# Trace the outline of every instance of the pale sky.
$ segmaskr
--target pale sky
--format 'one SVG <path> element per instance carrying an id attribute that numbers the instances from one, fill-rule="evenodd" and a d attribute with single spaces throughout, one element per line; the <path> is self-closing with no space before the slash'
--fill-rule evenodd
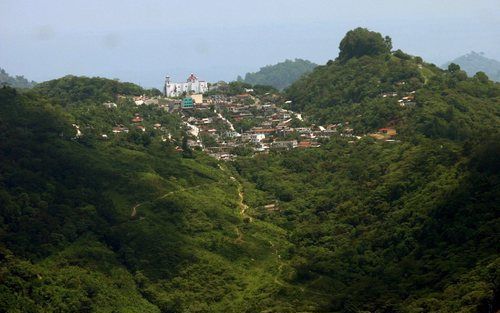
<path id="1" fill-rule="evenodd" d="M 361 26 L 392 37 L 394 47 L 439 65 L 471 51 L 482 52 L 488 57 L 500 60 L 500 0 L 276 0 L 258 0 L 248 1 L 232 0 L 190 1 L 168 0 L 145 0 L 141 1 L 121 0 L 0 0 L 0 66 L 12 75 L 21 75 L 39 82 L 60 77 L 68 74 L 106 77 L 135 82 L 145 87 L 160 87 L 167 73 L 176 81 L 184 81 L 191 72 L 208 81 L 234 80 L 237 76 L 286 59 L 303 58 L 321 64 L 338 56 L 338 44 L 348 30 Z"/>

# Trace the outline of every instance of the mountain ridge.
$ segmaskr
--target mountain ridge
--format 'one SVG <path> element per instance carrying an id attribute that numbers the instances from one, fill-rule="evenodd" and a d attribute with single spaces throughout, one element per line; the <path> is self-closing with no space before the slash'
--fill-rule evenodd
<path id="1" fill-rule="evenodd" d="M 0 307 L 11 311 L 124 312 L 409 312 L 491 312 L 500 309 L 498 239 L 496 234 L 500 221 L 496 212 L 500 188 L 499 169 L 495 157 L 499 153 L 500 85 L 479 74 L 470 77 L 456 65 L 444 71 L 400 50 L 389 52 L 390 38 L 360 28 L 349 33 L 341 58 L 318 67 L 284 91 L 288 103 L 282 104 L 302 113 L 305 119 L 335 124 L 340 134 L 320 141 L 319 147 L 258 153 L 223 163 L 186 144 L 190 137 L 179 115 L 167 113 L 160 105 L 136 105 L 133 98 L 148 91 L 139 86 L 105 79 L 69 76 L 40 84 L 26 93 L 6 86 L 0 89 L 0 133 L 4 139 L 0 145 Z M 263 92 L 252 96 L 261 105 L 278 98 Z"/>
<path id="2" fill-rule="evenodd" d="M 313 70 L 318 65 L 309 61 L 297 58 L 293 60 L 286 60 L 273 65 L 268 65 L 261 67 L 259 71 L 246 74 L 244 78 L 238 77 L 237 80 L 254 85 L 268 85 L 274 87 L 279 90 L 281 90 L 287 87 L 302 76 Z"/>
<path id="3" fill-rule="evenodd" d="M 495 81 L 500 82 L 500 61 L 493 59 L 485 57 L 483 53 L 479 53 L 472 51 L 470 53 L 466 54 L 446 63 L 441 66 L 446 69 L 451 63 L 459 64 L 462 69 L 466 71 L 468 75 L 472 76 L 479 72 L 483 72 L 487 74 L 490 78 L 490 79 Z"/>

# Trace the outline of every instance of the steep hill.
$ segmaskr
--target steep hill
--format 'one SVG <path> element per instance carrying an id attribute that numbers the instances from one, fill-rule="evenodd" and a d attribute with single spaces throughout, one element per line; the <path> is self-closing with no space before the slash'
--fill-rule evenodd
<path id="1" fill-rule="evenodd" d="M 254 85 L 267 85 L 272 86 L 279 90 L 286 88 L 302 76 L 312 71 L 317 65 L 309 61 L 301 59 L 296 59 L 294 60 L 286 60 L 283 62 L 278 63 L 274 65 L 268 65 L 261 68 L 258 72 L 248 73 L 245 75 L 244 79 L 238 79 L 246 83 Z"/>
<path id="2" fill-rule="evenodd" d="M 237 312 L 253 312 L 275 307 L 287 309 L 311 304 L 310 300 L 294 303 L 296 290 L 279 283 L 280 263 L 277 253 L 288 246 L 285 234 L 280 228 L 263 221 L 249 221 L 245 214 L 246 187 L 224 166 L 196 151 L 180 153 L 174 147 L 182 145 L 181 123 L 176 117 L 149 106 L 138 107 L 129 99 L 117 100 L 117 108 L 107 108 L 92 99 L 105 99 L 109 94 L 93 87 L 95 79 L 72 77 L 70 82 L 81 88 L 59 88 L 67 83 L 68 78 L 44 84 L 35 91 L 21 94 L 9 87 L 0 89 L 0 133 L 4 139 L 0 144 L 0 273 L 0 308 L 7 311 L 36 312 L 58 311 L 63 312 L 218 312 L 226 310 Z M 98 78 L 100 84 L 116 86 L 116 92 L 141 88 Z M 137 114 L 144 117 L 145 132 L 136 129 L 130 118 Z M 118 124 L 131 130 L 127 133 L 113 134 L 111 129 Z M 150 125 L 161 121 L 162 130 L 154 130 Z M 172 140 L 163 140 L 165 133 L 173 135 Z M 54 103 L 52 99 L 62 99 L 61 105 Z"/>
<path id="3" fill-rule="evenodd" d="M 442 67 L 446 68 L 452 63 L 458 64 L 467 74 L 472 76 L 479 72 L 483 72 L 487 74 L 491 80 L 495 81 L 500 82 L 500 62 L 496 60 L 485 57 L 484 54 L 472 51 L 468 54 L 459 57 L 443 65 Z"/>
<path id="4" fill-rule="evenodd" d="M 303 112 L 305 117 L 343 130 L 342 134 L 322 141 L 318 148 L 271 152 L 222 163 L 184 145 L 188 137 L 179 117 L 153 105 L 135 106 L 131 96 L 150 92 L 136 85 L 99 78 L 67 77 L 41 84 L 33 90 L 21 93 L 10 87 L 0 88 L 0 156 L 0 311 L 17 312 L 489 312 L 500 310 L 499 199 L 500 86 L 480 73 L 471 78 L 455 64 L 444 71 L 402 51 L 391 52 L 390 38 L 362 28 L 350 31 L 341 43 L 339 57 L 298 80 L 285 91 L 293 109 Z M 227 92 L 237 92 L 246 85 L 240 83 L 229 86 Z M 104 106 L 103 101 L 114 101 L 117 106 Z"/>
<path id="5" fill-rule="evenodd" d="M 499 105 L 498 107 L 499 87 L 482 74 L 469 78 L 458 66 L 445 71 L 425 62 L 419 57 L 415 57 L 398 50 L 391 53 L 387 51 L 373 55 L 359 55 L 344 59 L 339 58 L 315 69 L 312 73 L 295 83 L 286 90 L 287 97 L 292 101 L 291 108 L 306 113 L 319 123 L 340 123 L 349 122 L 356 134 L 361 135 L 371 132 L 383 127 L 400 125 L 402 131 L 414 132 L 416 130 L 434 138 L 441 137 L 466 139 L 498 125 Z M 378 38 L 381 45 L 386 41 L 380 34 Z"/>
<path id="6" fill-rule="evenodd" d="M 264 214 L 265 218 L 287 230 L 295 250 L 286 257 L 293 269 L 288 282 L 304 284 L 316 291 L 331 294 L 328 306 L 318 309 L 326 312 L 494 312 L 499 309 L 499 255 L 496 247 L 500 243 L 495 229 L 499 230 L 498 199 L 500 192 L 499 167 L 494 157 L 500 153 L 500 86 L 480 74 L 470 78 L 456 65 L 442 71 L 400 51 L 374 53 L 372 48 L 366 55 L 351 47 L 357 54 L 348 54 L 314 70 L 311 74 L 293 84 L 287 91 L 293 108 L 312 114 L 314 119 L 348 125 L 358 137 L 339 137 L 314 150 L 301 150 L 238 159 L 236 167 L 241 175 L 255 184 L 265 197 L 279 198 L 281 211 L 273 214 Z M 393 128 L 397 135 L 388 141 L 374 139 L 364 135 L 385 126 Z M 382 47 L 386 39 L 374 32 L 367 41 L 378 41 L 376 47 Z M 404 97 L 411 97 L 402 102 L 397 101 Z M 360 40 L 351 40 L 356 46 Z"/>

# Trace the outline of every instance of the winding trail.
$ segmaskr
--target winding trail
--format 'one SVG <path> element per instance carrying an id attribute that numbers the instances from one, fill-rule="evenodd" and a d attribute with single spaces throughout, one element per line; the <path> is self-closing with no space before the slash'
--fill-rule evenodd
<path id="1" fill-rule="evenodd" d="M 136 216 L 137 212 L 137 208 L 145 202 L 138 204 L 137 204 L 133 207 L 131 213 L 130 218 L 134 218 Z"/>
<path id="2" fill-rule="evenodd" d="M 249 207 L 244 202 L 244 198 L 243 187 L 241 183 L 235 178 L 232 176 L 229 178 L 237 183 L 237 187 L 239 199 L 239 203 L 238 203 L 240 210 L 240 215 L 244 218 L 248 218 L 249 222 L 253 222 L 253 217 L 252 217 L 246 213 L 246 211 Z"/>
<path id="3" fill-rule="evenodd" d="M 279 278 L 281 276 L 284 263 L 281 259 L 281 255 L 278 253 L 278 249 L 277 248 L 272 241 L 269 241 L 270 247 L 274 250 L 273 254 L 276 256 L 278 265 L 278 272 L 276 276 L 274 278 L 274 283 L 275 283 L 283 287 L 290 287 L 290 285 L 280 281 Z M 304 291 L 303 288 L 301 288 L 301 291 Z"/>
<path id="4" fill-rule="evenodd" d="M 246 213 L 246 211 L 249 207 L 245 204 L 244 200 L 244 196 L 243 187 L 240 181 L 235 178 L 234 176 L 230 176 L 231 181 L 232 181 L 236 184 L 237 188 L 238 196 L 238 202 L 239 212 L 240 216 L 244 219 L 248 219 L 248 220 L 251 224 L 254 220 L 254 218 Z M 240 243 L 244 241 L 243 239 L 244 235 L 240 228 L 237 226 L 235 226 L 235 231 L 237 235 L 237 237 L 234 242 L 236 243 Z M 219 169 L 229 175 L 231 175 L 230 174 L 226 167 L 221 165 L 220 162 L 218 165 Z"/>
<path id="5" fill-rule="evenodd" d="M 175 193 L 189 190 L 198 188 L 209 184 L 202 184 L 198 185 L 187 188 L 182 187 L 182 188 L 173 191 L 167 192 L 167 193 L 152 200 L 146 201 L 139 203 L 132 207 L 130 217 L 132 219 L 136 217 L 137 213 L 137 209 L 142 205 L 146 203 L 163 199 Z"/>

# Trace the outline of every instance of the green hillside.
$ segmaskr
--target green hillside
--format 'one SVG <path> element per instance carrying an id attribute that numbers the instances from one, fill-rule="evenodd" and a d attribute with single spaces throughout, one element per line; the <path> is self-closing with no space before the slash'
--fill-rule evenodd
<path id="1" fill-rule="evenodd" d="M 268 65 L 259 69 L 259 71 L 251 73 L 247 73 L 243 79 L 237 79 L 252 85 L 265 85 L 272 86 L 279 90 L 281 90 L 287 87 L 304 75 L 312 71 L 317 65 L 309 61 L 301 59 L 297 59 L 293 60 L 286 60 L 273 65 Z"/>
<path id="2" fill-rule="evenodd" d="M 41 85 L 64 85 L 77 82 L 92 91 L 87 98 L 69 91 L 63 98 L 41 87 L 33 92 L 21 94 L 10 88 L 0 89 L 1 134 L 10 139 L 1 143 L 1 209 L 0 307 L 10 312 L 161 312 L 219 312 L 226 309 L 252 312 L 274 307 L 293 308 L 295 304 L 286 300 L 286 295 L 297 291 L 279 283 L 280 269 L 277 253 L 288 246 L 284 231 L 264 221 L 248 220 L 243 210 L 246 189 L 227 168 L 199 152 L 181 153 L 173 149 L 182 142 L 183 133 L 178 131 L 180 123 L 176 118 L 152 107 L 137 107 L 129 100 L 118 101 L 118 109 L 112 111 L 89 99 L 101 99 L 106 94 L 95 94 L 92 85 L 99 83 L 116 84 L 108 80 L 71 77 Z M 173 135 L 173 140 L 164 142 L 160 133 L 152 130 L 145 133 L 133 130 L 129 118 L 137 113 L 148 118 L 143 124 L 161 121 Z M 117 122 L 132 128 L 128 134 L 119 134 L 106 140 L 100 139 L 100 134 L 110 130 Z M 52 103 L 52 97 L 82 101 L 72 105 L 61 100 L 63 106 Z M 74 122 L 79 124 L 83 137 L 75 137 Z M 120 92 L 131 85 L 118 84 Z"/>
<path id="3" fill-rule="evenodd" d="M 319 67 L 286 91 L 294 109 L 306 112 L 319 121 L 348 124 L 361 139 L 350 137 L 332 140 L 316 150 L 298 150 L 254 158 L 240 159 L 235 163 L 239 173 L 251 182 L 268 197 L 280 199 L 281 212 L 264 217 L 288 231 L 295 252 L 288 257 L 295 273 L 289 282 L 305 284 L 319 292 L 330 293 L 330 304 L 318 311 L 335 312 L 493 312 L 498 308 L 499 282 L 498 228 L 499 167 L 494 157 L 499 154 L 500 86 L 480 74 L 470 78 L 456 65 L 442 71 L 400 51 L 362 54 L 344 54 L 341 46 L 341 58 Z M 363 135 L 385 126 L 394 127 L 399 134 L 391 141 L 379 141 Z M 383 47 L 384 37 L 373 32 L 367 43 L 376 41 L 378 47 Z M 396 100 L 413 91 L 415 99 L 403 106 Z M 364 29 L 361 37 L 351 41 L 356 45 L 367 35 Z"/>
<path id="4" fill-rule="evenodd" d="M 391 53 L 384 51 L 378 54 L 353 56 L 329 62 L 315 69 L 311 74 L 295 83 L 286 90 L 286 96 L 292 101 L 291 108 L 306 113 L 320 123 L 342 123 L 347 121 L 357 133 L 361 135 L 389 125 L 401 127 L 401 131 L 422 133 L 432 138 L 445 137 L 456 139 L 460 138 L 464 139 L 490 131 L 498 126 L 499 102 L 499 85 L 492 82 L 482 73 L 469 78 L 459 67 L 451 66 L 450 70 L 445 71 L 425 62 L 419 57 L 415 57 L 398 50 Z M 410 105 L 402 107 L 400 100 L 406 96 L 413 97 Z M 379 34 L 375 33 L 381 46 L 386 40 Z M 376 40 L 370 37 L 369 42 Z"/>
<path id="5" fill-rule="evenodd" d="M 34 89 L 22 92 L 10 87 L 0 88 L 0 178 L 0 312 L 450 312 L 495 312 L 500 310 L 499 199 L 500 86 L 481 72 L 471 77 L 454 64 L 444 71 L 400 50 L 392 51 L 390 38 L 361 28 L 349 32 L 340 44 L 340 56 L 293 83 L 282 95 L 290 108 L 303 113 L 304 118 L 320 125 L 334 124 L 340 134 L 320 141 L 321 147 L 255 154 L 223 163 L 186 144 L 189 137 L 178 114 L 169 114 L 159 105 L 136 105 L 132 98 L 142 94 L 157 95 L 157 91 L 108 79 L 69 76 L 40 84 Z M 227 87 L 226 94 L 237 94 L 247 85 L 235 83 Z M 263 88 L 252 101 L 268 102 Z M 390 138 L 380 128 L 393 131 Z"/>

